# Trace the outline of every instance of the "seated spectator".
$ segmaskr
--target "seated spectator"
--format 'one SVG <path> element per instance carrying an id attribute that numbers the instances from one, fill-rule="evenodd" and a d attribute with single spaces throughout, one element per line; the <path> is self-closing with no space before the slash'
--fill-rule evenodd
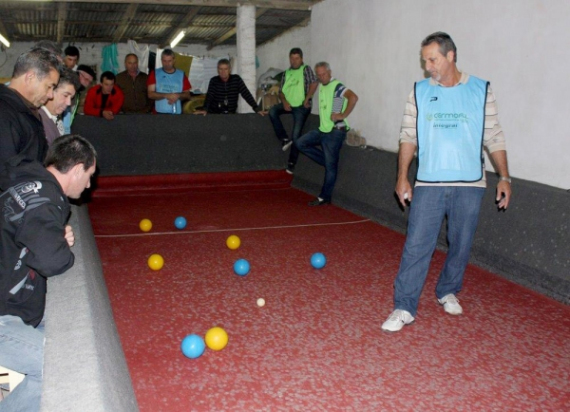
<path id="1" fill-rule="evenodd" d="M 126 70 L 120 73 L 116 77 L 115 84 L 123 90 L 124 100 L 121 110 L 125 114 L 142 113 L 149 113 L 152 109 L 153 105 L 153 101 L 148 98 L 147 85 L 148 75 L 140 71 L 138 67 L 138 58 L 136 54 L 130 53 L 125 58 L 125 66 Z"/>
<path id="2" fill-rule="evenodd" d="M 261 115 L 265 115 L 260 106 L 257 105 L 255 100 L 242 79 L 239 75 L 231 74 L 231 66 L 228 59 L 221 59 L 217 64 L 218 76 L 215 76 L 210 80 L 204 105 L 202 110 L 197 110 L 193 113 L 205 115 L 208 113 L 223 114 L 232 114 L 236 113 L 238 105 L 238 99 L 240 94 L 252 108 L 255 112 Z"/>
<path id="3" fill-rule="evenodd" d="M 124 95 L 120 88 L 115 86 L 115 76 L 112 72 L 108 71 L 101 74 L 101 84 L 93 87 L 88 91 L 85 103 L 84 110 L 85 115 L 87 115 L 103 117 L 108 120 L 113 120 L 115 115 L 119 113 L 124 101 Z"/>
<path id="4" fill-rule="evenodd" d="M 59 82 L 53 93 L 53 98 L 47 101 L 41 108 L 39 112 L 43 125 L 47 141 L 49 146 L 58 137 L 64 135 L 64 128 L 62 115 L 67 108 L 71 106 L 74 97 L 81 86 L 77 73 L 66 67 L 60 71 L 60 77 Z"/>
<path id="5" fill-rule="evenodd" d="M 46 297 L 47 278 L 64 273 L 74 265 L 74 255 L 71 249 L 74 243 L 73 229 L 67 223 L 71 208 L 67 198 L 78 199 L 85 188 L 90 188 L 90 180 L 96 169 L 96 152 L 91 144 L 78 135 L 68 135 L 56 139 L 48 151 L 44 167 L 40 162 L 27 160 L 18 155 L 7 162 L 7 170 L 0 174 L 0 202 L 6 206 L 3 211 L 4 218 L 0 222 L 0 365 L 25 375 L 24 381 L 0 403 L 0 411 L 40 411 L 44 344 L 44 316 Z"/>

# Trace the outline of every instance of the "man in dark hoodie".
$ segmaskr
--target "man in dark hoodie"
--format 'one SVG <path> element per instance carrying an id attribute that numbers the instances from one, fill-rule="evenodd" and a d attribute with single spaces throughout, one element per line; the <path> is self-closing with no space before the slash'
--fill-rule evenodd
<path id="1" fill-rule="evenodd" d="M 48 151 L 44 166 L 38 162 L 28 160 L 22 155 L 15 156 L 7 162 L 5 171 L 0 174 L 0 205 L 2 212 L 0 220 L 0 365 L 26 375 L 22 383 L 0 403 L 0 411 L 39 411 L 41 395 L 44 335 L 42 319 L 44 315 L 47 278 L 64 273 L 74 265 L 74 256 L 70 249 L 74 242 L 72 227 L 66 224 L 71 210 L 67 198 L 78 199 L 85 188 L 90 188 L 90 180 L 96 168 L 96 151 L 88 141 L 77 135 L 66 135 L 56 139 Z"/>
<path id="2" fill-rule="evenodd" d="M 41 119 L 38 110 L 46 102 L 53 97 L 53 91 L 58 83 L 61 64 L 56 54 L 43 48 L 35 48 L 18 56 L 9 86 L 0 85 L 0 173 L 3 169 L 7 160 L 16 155 L 21 154 L 27 159 L 43 162 L 48 147 Z"/>

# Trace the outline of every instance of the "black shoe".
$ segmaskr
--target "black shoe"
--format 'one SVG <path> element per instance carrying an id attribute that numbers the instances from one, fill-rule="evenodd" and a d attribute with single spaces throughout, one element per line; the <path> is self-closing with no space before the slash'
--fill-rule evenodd
<path id="1" fill-rule="evenodd" d="M 316 199 L 308 203 L 309 206 L 317 206 L 326 205 L 331 203 L 331 201 L 329 200 L 317 198 Z"/>
<path id="2" fill-rule="evenodd" d="M 282 142 L 282 149 L 283 151 L 287 151 L 291 145 L 292 145 L 293 141 L 289 139 L 284 139 Z"/>
<path id="3" fill-rule="evenodd" d="M 287 173 L 292 175 L 294 174 L 295 164 L 291 163 L 289 163 L 286 169 L 286 171 Z"/>

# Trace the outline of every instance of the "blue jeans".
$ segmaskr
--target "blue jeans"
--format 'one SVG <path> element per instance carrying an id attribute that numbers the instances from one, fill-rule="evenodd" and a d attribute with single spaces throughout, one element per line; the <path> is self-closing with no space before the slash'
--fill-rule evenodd
<path id="1" fill-rule="evenodd" d="M 0 365 L 26 375 L 25 379 L 0 403 L 0 412 L 34 412 L 40 410 L 40 406 L 42 387 L 42 380 L 44 335 L 42 327 L 35 328 L 24 323 L 21 318 L 9 315 L 0 316 Z"/>
<path id="2" fill-rule="evenodd" d="M 269 112 L 269 116 L 278 139 L 282 141 L 288 139 L 288 135 L 283 126 L 280 116 L 284 114 L 293 114 L 293 128 L 291 138 L 293 141 L 290 152 L 288 163 L 294 165 L 297 163 L 299 152 L 296 146 L 296 142 L 301 135 L 303 127 L 311 111 L 311 108 L 307 108 L 303 106 L 297 107 L 293 107 L 291 111 L 286 111 L 284 108 L 282 103 L 280 103 L 271 107 Z"/>
<path id="3" fill-rule="evenodd" d="M 395 309 L 403 309 L 416 316 L 420 295 L 423 288 L 443 220 L 447 215 L 447 237 L 449 245 L 448 253 L 436 287 L 436 297 L 440 299 L 450 293 L 455 294 L 461 290 L 463 281 L 464 272 L 468 262 L 473 238 L 477 227 L 480 208 L 484 192 L 484 188 L 468 187 L 429 187 L 421 186 L 414 189 L 408 222 L 408 230 L 399 271 L 394 284 L 395 288 L 394 303 Z"/>
<path id="4" fill-rule="evenodd" d="M 297 142 L 297 147 L 300 151 L 319 164 L 325 167 L 325 176 L 323 186 L 319 197 L 325 200 L 331 200 L 333 191 L 337 176 L 338 164 L 340 151 L 346 136 L 346 129 L 336 129 L 334 127 L 330 133 L 324 133 L 319 130 L 312 131 L 300 137 Z M 320 145 L 322 149 L 315 147 Z"/>

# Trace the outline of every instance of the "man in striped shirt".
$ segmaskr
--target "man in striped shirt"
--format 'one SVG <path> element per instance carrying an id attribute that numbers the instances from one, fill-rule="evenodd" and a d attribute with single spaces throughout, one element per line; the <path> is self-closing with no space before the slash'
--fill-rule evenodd
<path id="1" fill-rule="evenodd" d="M 211 78 L 208 88 L 206 98 L 204 102 L 203 109 L 194 111 L 194 114 L 199 114 L 206 115 L 207 113 L 220 114 L 235 114 L 237 110 L 239 94 L 241 95 L 252 108 L 257 113 L 263 116 L 265 114 L 258 105 L 242 79 L 239 75 L 231 74 L 231 66 L 228 59 L 221 59 L 217 64 L 218 75 Z"/>
<path id="2" fill-rule="evenodd" d="M 436 287 L 436 297 L 446 313 L 459 316 L 463 311 L 455 295 L 460 291 L 478 221 L 479 212 L 486 184 L 483 146 L 487 149 L 500 176 L 496 191 L 496 201 L 499 209 L 507 209 L 511 193 L 504 134 L 498 121 L 495 99 L 488 82 L 460 71 L 456 68 L 457 48 L 448 33 L 436 32 L 425 38 L 421 45 L 421 55 L 430 78 L 416 83 L 408 98 L 401 128 L 396 193 L 402 205 L 410 204 L 407 235 L 399 271 L 395 281 L 394 310 L 382 326 L 382 330 L 394 332 L 413 322 L 442 223 L 446 215 L 449 250 Z M 417 151 L 418 168 L 414 190 L 408 179 L 409 167 Z"/>

